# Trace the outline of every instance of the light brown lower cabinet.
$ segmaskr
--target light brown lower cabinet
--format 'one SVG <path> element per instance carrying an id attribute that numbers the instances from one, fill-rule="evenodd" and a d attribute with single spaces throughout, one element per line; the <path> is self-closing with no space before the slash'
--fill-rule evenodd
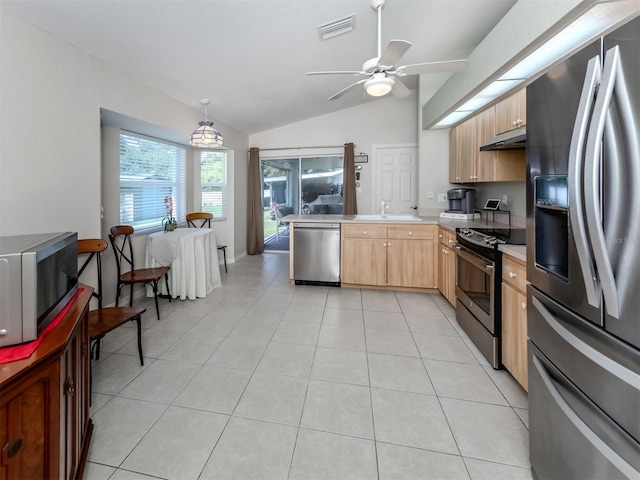
<path id="1" fill-rule="evenodd" d="M 502 285 L 502 362 L 505 367 L 526 391 L 528 390 L 527 369 L 527 310 L 526 287 L 526 268 L 523 262 L 504 254 L 503 258 Z"/>
<path id="2" fill-rule="evenodd" d="M 437 287 L 437 243 L 436 239 L 437 225 L 342 224 L 341 283 L 348 285 L 366 285 L 380 287 L 394 287 L 431 289 Z"/>
<path id="3" fill-rule="evenodd" d="M 455 233 L 451 232 L 444 228 L 440 227 L 438 237 L 439 237 L 438 254 L 438 288 L 442 295 L 448 300 L 451 305 L 455 307 L 456 301 L 455 293 L 456 279 L 456 264 L 454 247 L 456 243 L 455 238 Z"/>
<path id="4" fill-rule="evenodd" d="M 436 283 L 435 266 L 437 265 L 436 244 L 434 241 L 421 240 L 395 240 L 389 239 L 387 243 L 387 285 L 392 286 L 418 288 L 436 288 Z"/>
<path id="5" fill-rule="evenodd" d="M 341 255 L 343 265 L 341 273 L 341 282 L 349 284 L 355 284 L 381 286 L 386 285 L 386 272 L 387 260 L 386 239 L 372 239 L 348 238 L 343 240 Z"/>

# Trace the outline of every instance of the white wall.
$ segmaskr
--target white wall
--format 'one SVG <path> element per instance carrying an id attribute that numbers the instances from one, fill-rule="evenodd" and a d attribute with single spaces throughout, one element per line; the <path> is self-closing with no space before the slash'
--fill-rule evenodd
<path id="1" fill-rule="evenodd" d="M 422 121 L 420 117 L 418 127 L 420 165 L 419 212 L 424 215 L 433 214 L 448 208 L 448 203 L 438 203 L 438 193 L 447 193 L 447 190 L 453 187 L 449 182 L 449 129 L 441 129 L 423 130 Z M 421 75 L 419 81 L 419 104 L 424 105 L 439 89 L 452 74 L 441 73 L 437 74 Z M 428 195 L 429 191 L 433 191 L 433 198 L 429 200 Z"/>
<path id="2" fill-rule="evenodd" d="M 99 237 L 105 229 L 101 225 L 101 144 L 100 109 L 105 108 L 184 136 L 184 142 L 202 118 L 203 112 L 181 103 L 111 68 L 101 61 L 5 12 L 0 8 L 0 176 L 0 235 L 7 235 L 57 231 L 77 231 L 80 237 Z M 220 237 L 233 249 L 242 253 L 246 248 L 246 206 L 236 200 L 246 198 L 246 166 L 231 164 L 230 185 L 231 210 L 235 217 L 221 230 Z M 227 147 L 237 152 L 235 157 L 243 161 L 248 145 L 248 136 L 215 120 L 217 128 L 223 133 Z M 104 185 L 104 188 L 117 189 L 118 185 Z"/>
<path id="3" fill-rule="evenodd" d="M 548 34 L 549 29 L 556 23 L 557 28 L 565 24 L 588 6 L 594 0 L 519 0 L 508 12 L 468 57 L 470 67 L 453 75 L 429 101 L 420 104 L 425 128 L 428 128 L 455 106 L 463 103 L 481 85 L 489 83 L 491 77 L 498 77 L 508 69 L 504 65 L 513 65 L 527 54 L 531 44 L 539 41 L 540 37 Z"/>
<path id="4" fill-rule="evenodd" d="M 406 98 L 401 100 L 390 95 L 382 98 L 370 100 L 363 105 L 299 122 L 275 129 L 250 135 L 249 139 L 250 145 L 262 149 L 273 148 L 323 146 L 342 146 L 346 143 L 354 142 L 356 154 L 362 152 L 369 154 L 369 162 L 362 165 L 360 185 L 363 191 L 357 195 L 358 213 L 374 213 L 372 196 L 374 185 L 372 176 L 373 166 L 372 147 L 378 145 L 403 144 L 417 144 L 417 119 L 418 111 L 417 96 L 415 92 Z M 310 155 L 316 153 L 332 154 L 337 153 L 341 154 L 345 151 L 341 147 L 336 149 L 269 151 L 261 152 L 261 157 L 273 157 L 281 155 Z"/>

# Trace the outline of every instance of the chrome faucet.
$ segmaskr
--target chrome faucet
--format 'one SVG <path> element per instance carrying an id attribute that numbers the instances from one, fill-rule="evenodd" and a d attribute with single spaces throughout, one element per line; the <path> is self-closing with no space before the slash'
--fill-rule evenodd
<path id="1" fill-rule="evenodd" d="M 389 207 L 390 206 L 386 203 L 385 202 L 383 198 L 381 201 L 381 216 L 385 216 L 386 215 L 386 211 Z"/>

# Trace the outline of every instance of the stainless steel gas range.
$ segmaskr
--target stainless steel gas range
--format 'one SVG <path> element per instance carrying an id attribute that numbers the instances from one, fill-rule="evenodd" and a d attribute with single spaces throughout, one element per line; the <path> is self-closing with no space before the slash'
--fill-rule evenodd
<path id="1" fill-rule="evenodd" d="M 502 229 L 490 228 L 456 228 L 457 241 L 456 254 L 456 317 L 458 322 L 495 370 L 501 367 L 501 285 L 502 253 L 497 249 L 500 244 L 525 245 L 526 228 L 506 228 Z"/>

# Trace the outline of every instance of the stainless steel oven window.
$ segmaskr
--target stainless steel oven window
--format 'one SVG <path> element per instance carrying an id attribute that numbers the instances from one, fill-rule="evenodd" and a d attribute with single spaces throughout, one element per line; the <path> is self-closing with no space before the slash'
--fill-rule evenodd
<path id="1" fill-rule="evenodd" d="M 469 308 L 473 310 L 479 309 L 489 318 L 493 318 L 493 286 L 494 262 L 483 258 L 469 251 L 463 247 L 459 247 L 456 251 L 457 263 L 457 287 L 461 292 L 465 298 L 463 302 Z M 470 301 L 473 305 L 468 305 Z"/>

